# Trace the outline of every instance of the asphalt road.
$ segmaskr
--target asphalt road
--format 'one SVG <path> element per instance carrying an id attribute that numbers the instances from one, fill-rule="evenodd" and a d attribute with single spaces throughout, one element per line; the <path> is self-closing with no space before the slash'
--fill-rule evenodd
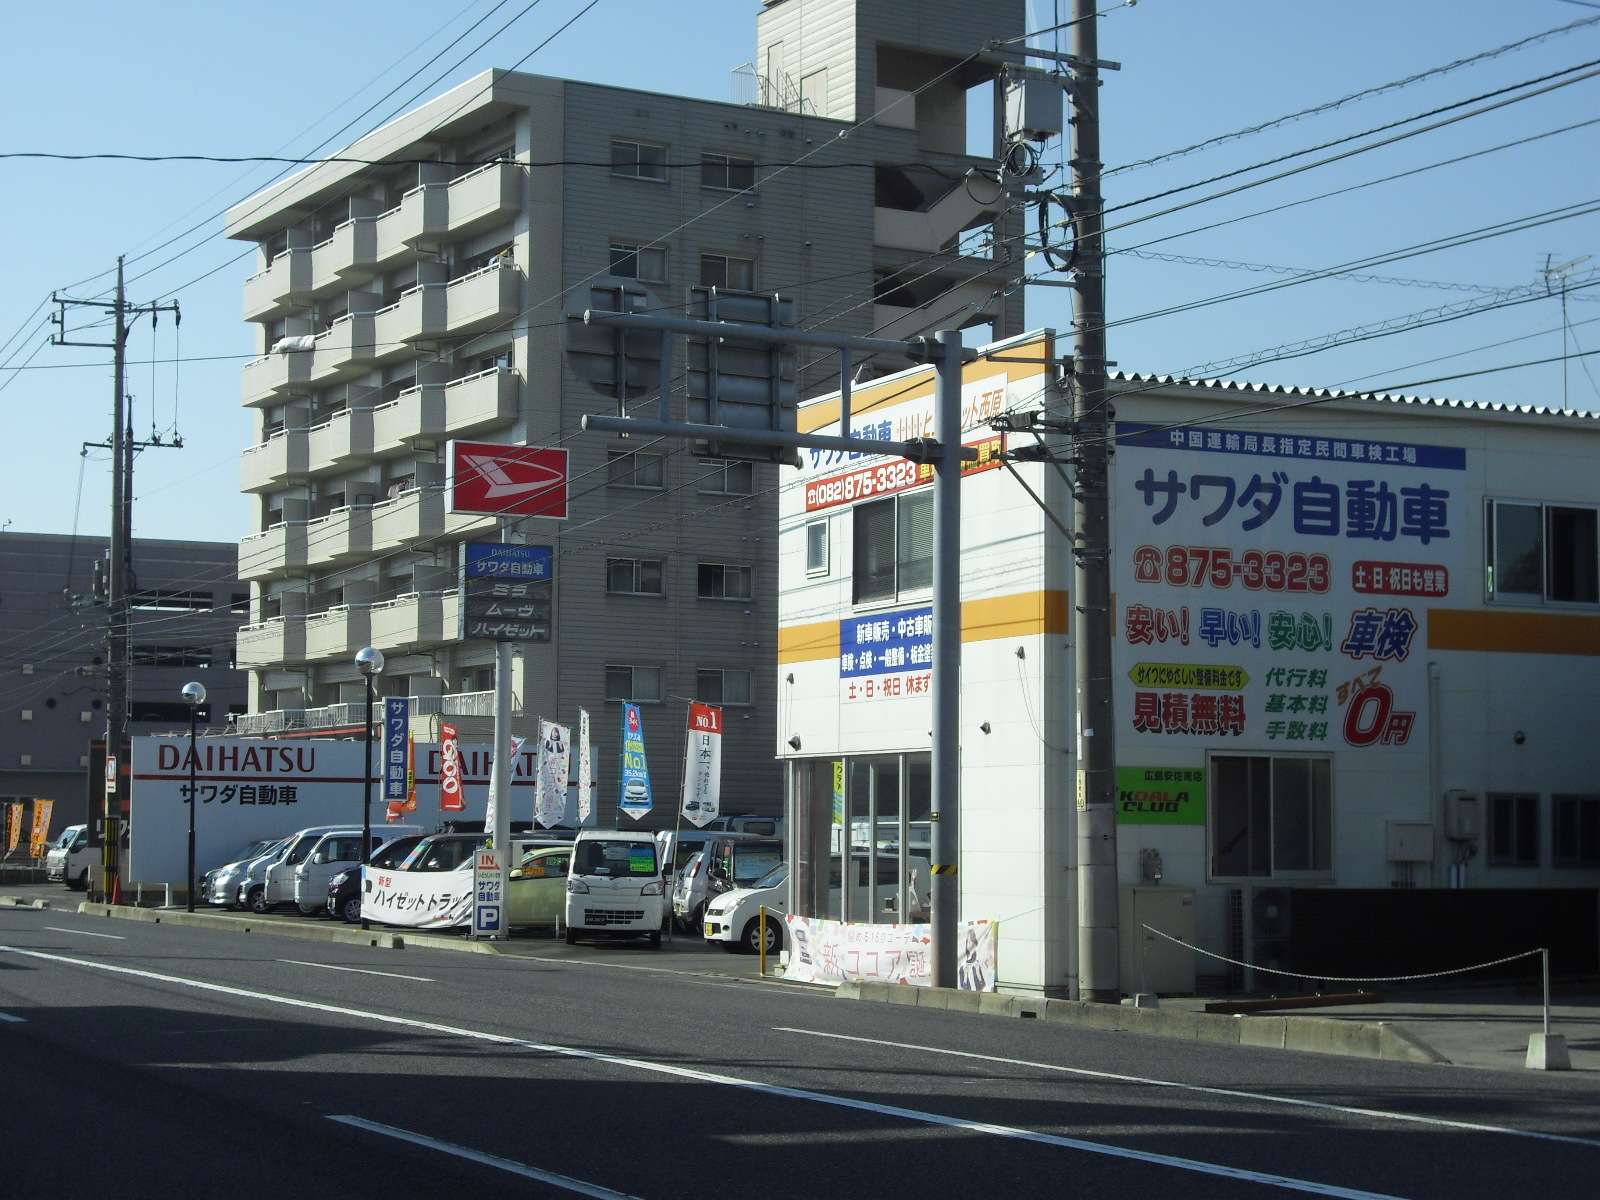
<path id="1" fill-rule="evenodd" d="M 170 1196 L 175 1189 L 254 1194 L 273 1187 L 389 1198 L 483 1195 L 673 1197 L 1246 1197 L 1296 1194 L 1427 1197 L 1594 1197 L 1600 1172 L 1600 1097 L 1586 1077 L 1503 1073 L 1207 1045 L 836 999 L 823 992 L 719 976 L 681 956 L 596 947 L 574 956 L 505 957 L 413 949 L 394 951 L 94 918 L 53 910 L 0 909 L 0 1052 L 9 1086 L 1 1121 L 0 1194 L 51 1198 L 112 1186 L 120 1196 Z"/>

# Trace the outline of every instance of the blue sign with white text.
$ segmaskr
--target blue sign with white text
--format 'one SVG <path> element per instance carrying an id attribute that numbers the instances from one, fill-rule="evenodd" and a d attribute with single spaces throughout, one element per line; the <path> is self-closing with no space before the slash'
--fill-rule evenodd
<path id="1" fill-rule="evenodd" d="M 652 795 L 642 729 L 642 720 L 638 704 L 629 703 L 624 705 L 622 740 L 621 794 L 619 802 L 621 809 L 636 819 L 649 812 L 653 806 Z"/>
<path id="2" fill-rule="evenodd" d="M 933 622 L 931 606 L 843 619 L 840 624 L 840 674 L 842 678 L 867 675 L 878 675 L 931 668 Z"/>
<path id="3" fill-rule="evenodd" d="M 527 580 L 548 580 L 552 578 L 553 552 L 551 547 L 494 543 L 470 543 L 465 543 L 465 570 L 468 578 L 497 578 Z"/>
<path id="4" fill-rule="evenodd" d="M 384 799 L 391 801 L 405 801 L 408 795 L 409 769 L 409 698 L 391 698 L 385 700 L 384 710 L 383 759 Z"/>

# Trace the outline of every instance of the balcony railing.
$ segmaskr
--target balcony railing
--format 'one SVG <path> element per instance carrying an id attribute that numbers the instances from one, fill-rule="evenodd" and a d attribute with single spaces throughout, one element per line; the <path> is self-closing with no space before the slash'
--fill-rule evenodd
<path id="1" fill-rule="evenodd" d="M 230 733 L 237 736 L 258 736 L 303 731 L 360 728 L 366 720 L 365 701 L 356 701 L 309 708 L 270 710 L 253 713 L 229 715 Z M 409 697 L 412 716 L 471 716 L 488 717 L 493 715 L 493 691 Z M 375 728 L 382 718 L 382 701 L 376 701 L 373 708 L 373 721 Z M 513 716 L 522 716 L 519 700 L 513 696 Z"/>
<path id="2" fill-rule="evenodd" d="M 244 287 L 244 319 L 248 321 L 267 321 L 284 315 L 310 294 L 313 276 L 311 251 L 297 248 L 284 251 L 276 256 L 266 269 L 246 280 Z"/>
<path id="3" fill-rule="evenodd" d="M 306 430 L 280 430 L 266 441 L 248 448 L 242 453 L 240 466 L 241 492 L 265 492 L 293 476 L 304 476 L 309 470 L 307 434 Z"/>
<path id="4" fill-rule="evenodd" d="M 305 522 L 283 522 L 241 540 L 239 546 L 239 576 L 241 580 L 253 581 L 283 577 L 292 572 L 305 569 L 308 564 L 307 527 Z"/>

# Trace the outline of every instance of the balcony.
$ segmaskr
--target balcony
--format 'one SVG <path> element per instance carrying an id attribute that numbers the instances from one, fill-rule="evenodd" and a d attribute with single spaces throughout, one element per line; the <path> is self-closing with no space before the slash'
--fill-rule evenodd
<path id="1" fill-rule="evenodd" d="M 426 385 L 401 393 L 395 402 L 372 411 L 372 452 L 382 456 L 418 443 L 467 436 L 514 421 L 519 413 L 520 379 L 515 372 L 502 368 L 496 368 L 443 385 Z"/>
<path id="2" fill-rule="evenodd" d="M 308 374 L 309 383 L 324 385 L 365 373 L 374 365 L 374 318 L 371 314 L 357 313 L 340 317 L 326 330 L 316 336 Z"/>
<path id="3" fill-rule="evenodd" d="M 520 314 L 523 275 L 510 258 L 502 258 L 492 265 L 451 282 L 447 288 L 447 333 L 452 336 L 462 336 L 485 331 L 496 326 L 503 327 Z"/>
<path id="4" fill-rule="evenodd" d="M 373 454 L 373 414 L 371 409 L 345 410 L 307 431 L 307 470 L 313 474 L 322 474 L 370 459 Z"/>
<path id="5" fill-rule="evenodd" d="M 313 708 L 268 710 L 229 716 L 230 734 L 234 736 L 257 736 L 302 730 L 358 728 L 365 722 L 365 702 L 346 702 Z M 436 715 L 492 717 L 494 692 L 478 692 L 408 697 L 412 716 Z M 513 696 L 513 716 L 521 717 L 523 713 L 519 698 Z M 374 726 L 381 720 L 381 705 L 374 705 Z"/>
<path id="6" fill-rule="evenodd" d="M 305 390 L 309 383 L 313 353 L 306 351 L 293 351 L 286 353 L 270 353 L 245 365 L 242 374 L 242 403 L 247 406 L 261 407 L 294 390 Z"/>
<path id="7" fill-rule="evenodd" d="M 244 626 L 238 630 L 236 641 L 236 662 L 240 669 L 263 669 L 304 662 L 306 646 L 305 619 L 299 616 L 274 618 L 257 624 Z"/>
<path id="8" fill-rule="evenodd" d="M 370 643 L 370 622 L 368 609 L 364 607 L 341 606 L 319 613 L 307 615 L 304 619 L 304 653 L 306 661 L 319 661 L 333 659 L 347 660 Z"/>
<path id="9" fill-rule="evenodd" d="M 373 276 L 377 271 L 377 218 L 367 217 L 352 219 L 337 227 L 331 239 L 311 249 L 311 288 L 318 293 L 338 287 L 348 288 L 350 283 Z"/>
<path id="10" fill-rule="evenodd" d="M 496 517 L 471 514 L 448 514 L 445 510 L 445 492 L 441 489 L 429 489 L 410 492 L 372 507 L 372 551 L 378 553 L 397 550 L 416 543 L 432 541 L 444 537 L 458 538 L 474 534 L 485 534 L 498 528 Z"/>
<path id="11" fill-rule="evenodd" d="M 308 566 L 319 567 L 361 559 L 370 555 L 373 542 L 372 507 L 362 505 L 341 508 L 305 524 L 305 555 Z"/>
<path id="12" fill-rule="evenodd" d="M 244 287 L 243 315 L 246 321 L 269 321 L 284 315 L 292 308 L 303 304 L 312 288 L 312 252 L 305 249 L 291 249 L 279 254 L 265 270 L 246 280 Z"/>
<path id="13" fill-rule="evenodd" d="M 374 356 L 378 363 L 406 358 L 415 353 L 414 343 L 421 340 L 442 338 L 446 332 L 447 310 L 447 288 L 439 285 L 422 285 L 405 292 L 398 302 L 374 314 Z"/>
<path id="14" fill-rule="evenodd" d="M 449 234 L 453 237 L 468 235 L 509 221 L 521 208 L 524 169 L 516 163 L 496 162 L 479 168 L 453 181 L 448 188 L 447 218 Z"/>
<path id="15" fill-rule="evenodd" d="M 386 651 L 432 646 L 454 641 L 458 638 L 459 618 L 459 598 L 455 591 L 447 593 L 414 593 L 372 606 L 370 610 L 372 644 Z"/>
<path id="16" fill-rule="evenodd" d="M 425 184 L 406 193 L 400 206 L 375 218 L 375 255 L 378 263 L 386 267 L 398 262 L 418 257 L 418 244 L 443 240 L 448 232 L 449 195 L 447 183 Z"/>
<path id="17" fill-rule="evenodd" d="M 285 522 L 242 539 L 239 544 L 239 578 L 248 582 L 282 577 L 305 569 L 307 565 L 307 525 L 302 522 Z"/>
<path id="18" fill-rule="evenodd" d="M 240 490 L 244 492 L 265 492 L 293 477 L 303 477 L 308 471 L 308 443 L 306 430 L 284 430 L 276 433 L 264 442 L 246 449 L 241 455 L 240 474 Z"/>

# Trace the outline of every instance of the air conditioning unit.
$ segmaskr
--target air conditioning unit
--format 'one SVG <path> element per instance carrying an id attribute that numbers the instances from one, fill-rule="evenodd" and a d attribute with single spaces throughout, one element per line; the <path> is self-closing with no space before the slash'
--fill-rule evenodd
<path id="1" fill-rule="evenodd" d="M 1443 826 L 1445 838 L 1454 841 L 1476 841 L 1480 835 L 1480 807 L 1478 795 L 1459 790 L 1449 790 L 1445 795 Z"/>
<path id="2" fill-rule="evenodd" d="M 1264 967 L 1276 971 L 1290 970 L 1291 906 L 1291 890 L 1281 886 L 1258 886 L 1249 889 L 1248 930 L 1249 953 L 1245 957 L 1254 969 Z M 1282 993 L 1287 990 L 1298 990 L 1298 982 L 1289 977 L 1251 969 L 1246 972 L 1244 984 L 1247 991 L 1263 990 Z"/>

